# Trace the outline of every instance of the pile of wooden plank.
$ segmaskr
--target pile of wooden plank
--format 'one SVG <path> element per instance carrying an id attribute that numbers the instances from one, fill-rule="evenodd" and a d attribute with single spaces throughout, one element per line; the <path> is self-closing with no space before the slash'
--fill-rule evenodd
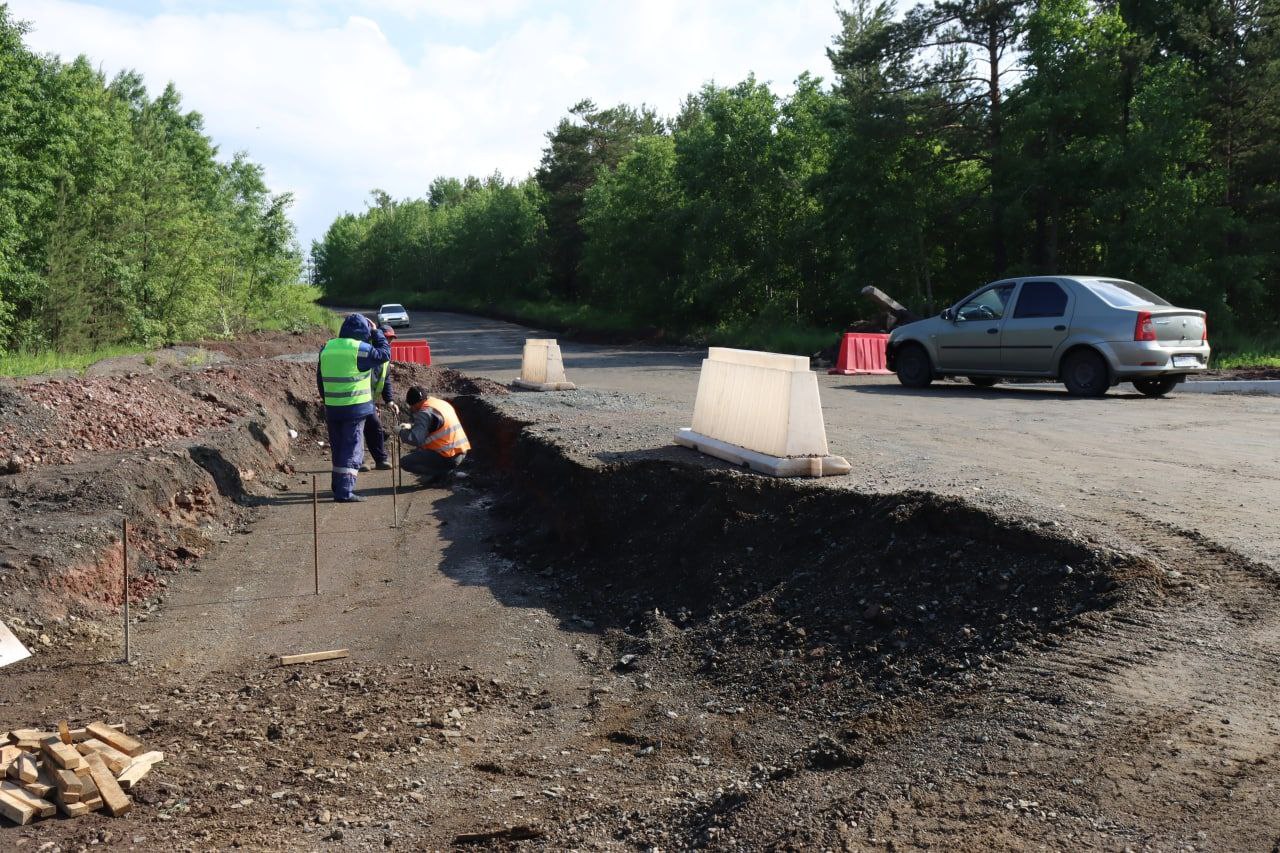
<path id="1" fill-rule="evenodd" d="M 125 733 L 123 726 L 95 722 L 83 728 L 72 729 L 62 720 L 56 732 L 25 729 L 12 730 L 0 740 L 0 815 L 22 826 L 37 818 L 52 817 L 58 809 L 71 818 L 101 809 L 114 817 L 131 810 L 132 802 L 126 792 L 147 775 L 155 764 L 163 760 L 163 752 L 147 751 L 141 742 Z"/>

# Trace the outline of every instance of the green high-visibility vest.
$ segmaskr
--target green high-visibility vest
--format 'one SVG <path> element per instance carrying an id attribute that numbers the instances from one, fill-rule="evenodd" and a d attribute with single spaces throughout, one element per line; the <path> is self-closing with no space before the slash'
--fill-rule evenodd
<path id="1" fill-rule="evenodd" d="M 343 407 L 372 402 L 370 371 L 360 371 L 357 365 L 361 342 L 351 338 L 337 338 L 329 341 L 322 350 L 320 356 L 320 371 L 326 407 Z"/>
<path id="2" fill-rule="evenodd" d="M 380 367 L 376 368 L 377 373 L 377 377 L 373 384 L 372 391 L 372 396 L 376 398 L 380 397 L 384 389 L 389 368 L 389 362 L 384 362 Z"/>

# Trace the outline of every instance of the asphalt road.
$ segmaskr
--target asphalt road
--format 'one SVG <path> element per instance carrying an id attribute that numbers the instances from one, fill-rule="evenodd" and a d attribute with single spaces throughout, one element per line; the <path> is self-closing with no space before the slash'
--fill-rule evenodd
<path id="1" fill-rule="evenodd" d="M 921 392 L 900 387 L 894 377 L 844 377 L 818 373 L 831 452 L 848 457 L 855 471 L 841 486 L 879 490 L 928 489 L 1099 531 L 1122 531 L 1126 540 L 1160 539 L 1162 530 L 1191 530 L 1280 568 L 1280 529 L 1273 514 L 1280 501 L 1280 396 L 1173 394 L 1163 399 L 1147 399 L 1123 384 L 1101 399 L 1071 399 L 1060 385 L 979 390 L 963 382 L 943 382 Z M 703 350 L 677 347 L 610 346 L 562 341 L 567 377 L 581 387 L 647 394 L 691 414 Z M 505 382 L 518 377 L 523 338 L 555 335 L 507 323 L 464 315 L 419 312 L 400 336 L 429 339 L 434 363 Z"/>

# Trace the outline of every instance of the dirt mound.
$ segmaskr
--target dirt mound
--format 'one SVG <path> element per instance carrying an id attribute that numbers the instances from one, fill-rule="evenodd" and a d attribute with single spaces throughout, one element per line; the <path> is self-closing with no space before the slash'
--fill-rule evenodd
<path id="1" fill-rule="evenodd" d="M 509 393 L 509 389 L 504 385 L 485 378 L 468 376 L 448 368 L 396 362 L 392 364 L 390 374 L 398 401 L 403 403 L 405 390 L 412 385 L 420 385 L 433 395 L 447 398 Z"/>
<path id="2" fill-rule="evenodd" d="M 297 413 L 292 420 L 315 424 L 322 418 L 313 363 L 259 359 L 200 369 L 26 382 L 16 386 L 0 386 L 0 408 L 7 413 L 0 428 L 0 465 L 16 456 L 15 469 L 76 463 L 100 452 L 160 448 L 181 444 L 202 433 L 227 426 L 237 418 L 285 406 Z M 390 373 L 400 398 L 408 384 L 423 385 L 430 393 L 445 397 L 504 392 L 504 388 L 490 381 L 465 377 L 451 369 L 396 363 Z"/>
<path id="3" fill-rule="evenodd" d="M 235 412 L 212 401 L 200 406 L 165 378 L 134 373 L 118 377 L 88 378 L 73 381 L 55 380 L 24 385 L 23 394 L 32 404 L 52 417 L 37 421 L 19 417 L 0 431 L 0 456 L 25 455 L 30 464 L 65 464 L 100 451 L 158 447 L 204 430 L 229 424 Z"/>

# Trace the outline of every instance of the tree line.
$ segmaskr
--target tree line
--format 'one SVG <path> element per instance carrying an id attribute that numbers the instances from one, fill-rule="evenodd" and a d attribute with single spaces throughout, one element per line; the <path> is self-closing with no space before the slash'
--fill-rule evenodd
<path id="1" fill-rule="evenodd" d="M 603 109 L 586 100 L 549 132 L 539 169 L 526 180 L 438 180 L 425 199 L 397 201 L 380 194 L 366 212 L 341 217 L 314 249 L 318 281 L 331 299 L 349 299 L 372 292 L 496 305 L 518 298 L 587 306 L 674 331 L 722 328 L 746 323 L 838 326 L 858 316 L 860 287 L 872 283 L 916 308 L 935 309 L 989 279 L 1023 273 L 1103 273 L 1137 280 L 1179 304 L 1207 309 L 1216 334 L 1280 335 L 1280 0 L 937 0 L 905 8 L 857 0 L 840 9 L 841 26 L 830 47 L 831 84 L 804 75 L 786 97 L 752 77 L 732 86 L 708 84 L 688 97 L 674 118 L 626 105 Z"/>
<path id="2" fill-rule="evenodd" d="M 301 257 L 288 213 L 291 195 L 270 193 L 261 167 L 240 154 L 222 162 L 198 112 L 185 111 L 173 85 L 151 98 L 140 75 L 128 70 L 109 80 L 83 56 L 70 62 L 35 54 L 24 45 L 25 27 L 0 3 L 0 356 L 7 352 L 71 351 L 127 344 L 151 344 L 233 333 L 264 325 L 285 327 L 304 315 L 318 293 L 299 284 Z"/>

